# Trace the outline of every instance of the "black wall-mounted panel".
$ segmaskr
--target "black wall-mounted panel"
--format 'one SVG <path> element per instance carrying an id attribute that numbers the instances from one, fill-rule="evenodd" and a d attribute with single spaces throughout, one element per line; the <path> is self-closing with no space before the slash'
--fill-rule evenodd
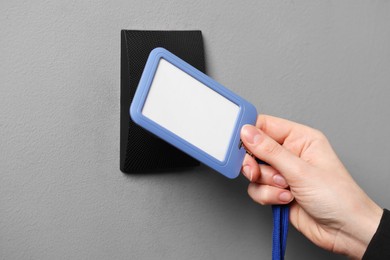
<path id="1" fill-rule="evenodd" d="M 205 72 L 205 61 L 202 35 L 201 31 L 151 31 L 129 30 L 122 30 L 121 35 L 121 83 L 120 140 L 120 168 L 122 172 L 127 173 L 155 172 L 160 171 L 171 170 L 177 168 L 191 167 L 199 165 L 199 162 L 141 128 L 132 121 L 129 115 L 129 108 L 149 54 L 155 47 L 162 47 L 170 51 L 203 72 Z"/>

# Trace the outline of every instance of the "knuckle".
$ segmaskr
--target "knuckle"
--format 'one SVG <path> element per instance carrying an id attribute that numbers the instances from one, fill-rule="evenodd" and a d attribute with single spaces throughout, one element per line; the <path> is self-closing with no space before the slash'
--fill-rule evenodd
<path id="1" fill-rule="evenodd" d="M 314 130 L 313 135 L 313 142 L 317 143 L 321 145 L 326 145 L 328 144 L 328 140 L 324 133 L 318 130 Z"/>
<path id="2" fill-rule="evenodd" d="M 264 185 L 250 185 L 248 188 L 248 193 L 252 200 L 262 205 L 269 205 L 270 203 L 270 193 L 266 186 Z"/>
<path id="3" fill-rule="evenodd" d="M 264 132 L 267 128 L 267 124 L 266 123 L 265 116 L 260 114 L 257 117 L 256 123 L 256 127 L 257 127 L 263 130 Z"/>
<path id="4" fill-rule="evenodd" d="M 264 190 L 263 188 L 261 195 L 261 199 L 260 197 L 262 205 L 266 205 L 270 204 L 271 198 L 271 194 L 269 188 L 266 186 L 264 186 Z"/>
<path id="5" fill-rule="evenodd" d="M 260 197 L 255 198 L 253 197 L 252 196 L 252 200 L 260 204 L 260 205 L 264 205 L 262 206 L 268 205 L 264 199 Z"/>
<path id="6" fill-rule="evenodd" d="M 272 142 L 269 140 L 263 140 L 265 141 L 261 144 L 261 148 L 264 153 L 268 155 L 275 156 L 276 156 L 282 152 L 281 147 L 278 143 L 274 142 Z"/>
<path id="7" fill-rule="evenodd" d="M 324 140 L 326 140 L 327 139 L 323 132 L 319 131 L 321 130 L 313 129 L 312 134 L 313 138 L 321 141 Z"/>

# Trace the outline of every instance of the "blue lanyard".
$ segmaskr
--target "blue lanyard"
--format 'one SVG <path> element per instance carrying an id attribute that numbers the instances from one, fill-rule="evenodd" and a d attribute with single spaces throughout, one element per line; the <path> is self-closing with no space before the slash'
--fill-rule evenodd
<path id="1" fill-rule="evenodd" d="M 273 233 L 272 240 L 273 238 L 272 247 L 272 260 L 284 260 L 284 257 L 286 249 L 287 239 L 289 220 L 289 205 L 272 205 L 273 219 Z"/>
<path id="2" fill-rule="evenodd" d="M 273 219 L 273 224 L 272 247 L 272 260 L 284 260 L 285 250 L 286 252 L 287 239 L 289 223 L 289 205 L 272 205 Z M 247 150 L 247 153 L 253 157 L 259 164 L 263 164 L 270 165 L 253 156 L 253 154 Z"/>

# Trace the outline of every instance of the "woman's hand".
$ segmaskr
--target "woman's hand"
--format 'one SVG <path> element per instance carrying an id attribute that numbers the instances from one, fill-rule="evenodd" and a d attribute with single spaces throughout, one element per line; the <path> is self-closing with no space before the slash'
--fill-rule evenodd
<path id="1" fill-rule="evenodd" d="M 357 185 L 336 155 L 326 137 L 319 131 L 306 126 L 282 119 L 264 115 L 260 115 L 255 126 L 245 125 L 241 131 L 241 138 L 247 150 L 251 152 L 256 157 L 270 165 L 258 165 L 254 158 L 248 155 L 244 159 L 242 171 L 251 182 L 248 188 L 248 193 L 253 200 L 263 205 L 291 203 L 290 214 L 290 221 L 294 227 L 314 243 L 323 248 L 338 253 L 345 254 L 353 258 L 361 258 L 365 251 L 380 222 L 383 210 L 369 198 L 363 190 Z"/>

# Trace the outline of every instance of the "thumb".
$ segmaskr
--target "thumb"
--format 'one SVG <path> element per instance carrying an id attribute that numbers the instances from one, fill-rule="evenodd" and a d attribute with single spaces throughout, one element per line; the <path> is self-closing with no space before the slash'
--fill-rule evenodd
<path id="1" fill-rule="evenodd" d="M 307 166 L 305 162 L 297 156 L 289 151 L 266 134 L 259 129 L 253 126 L 249 125 L 245 125 L 241 130 L 241 139 L 244 144 L 246 149 L 250 152 L 256 157 L 269 164 L 278 171 L 286 178 L 287 182 L 294 179 L 299 175 L 303 174 Z"/>

